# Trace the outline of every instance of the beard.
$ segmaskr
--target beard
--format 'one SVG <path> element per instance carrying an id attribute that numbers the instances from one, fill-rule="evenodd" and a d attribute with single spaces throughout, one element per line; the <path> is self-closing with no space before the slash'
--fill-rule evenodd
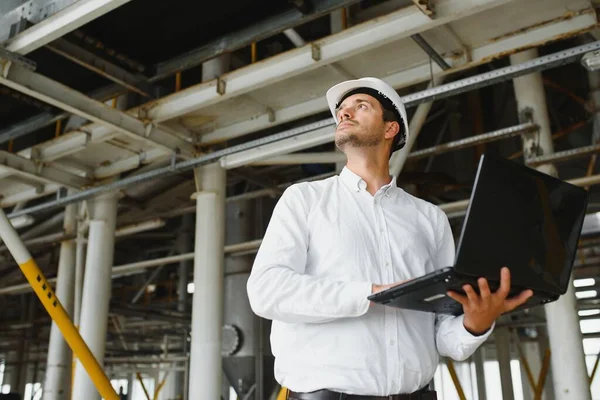
<path id="1" fill-rule="evenodd" d="M 373 147 L 379 145 L 383 139 L 380 134 L 372 131 L 368 131 L 358 132 L 354 128 L 349 131 L 341 131 L 336 133 L 335 139 L 335 143 L 338 148 L 343 151 L 343 149 L 347 146 L 358 148 L 361 147 Z M 357 126 L 358 130 L 361 128 Z"/>

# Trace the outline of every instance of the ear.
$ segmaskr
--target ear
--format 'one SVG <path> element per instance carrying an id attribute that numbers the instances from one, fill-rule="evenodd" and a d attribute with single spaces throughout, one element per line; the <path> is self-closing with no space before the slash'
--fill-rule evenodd
<path id="1" fill-rule="evenodd" d="M 397 121 L 394 121 L 390 122 L 384 122 L 387 126 L 385 132 L 385 139 L 391 139 L 399 133 L 400 127 L 399 123 Z"/>

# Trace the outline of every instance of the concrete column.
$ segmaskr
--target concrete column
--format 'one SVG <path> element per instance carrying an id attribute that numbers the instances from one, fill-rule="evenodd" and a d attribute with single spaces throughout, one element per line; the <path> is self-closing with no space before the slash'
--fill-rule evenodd
<path id="1" fill-rule="evenodd" d="M 482 345 L 473 355 L 475 367 L 477 384 L 478 400 L 487 400 L 486 388 L 484 366 L 485 354 L 485 350 Z"/>
<path id="2" fill-rule="evenodd" d="M 103 365 L 106 337 L 108 312 L 111 292 L 111 271 L 113 263 L 116 216 L 118 195 L 114 193 L 109 193 L 98 197 L 88 202 L 90 218 L 89 234 L 80 319 L 80 334 L 100 364 Z M 80 399 L 99 400 L 100 396 L 81 363 L 77 361 L 73 389 L 73 399 Z"/>
<path id="3" fill-rule="evenodd" d="M 581 334 L 576 307 L 576 300 L 573 285 L 570 281 L 568 292 L 556 301 L 545 306 L 549 340 L 552 353 L 551 358 L 552 373 L 554 386 L 554 397 L 558 400 L 574 399 L 581 400 L 591 400 L 589 385 Z M 524 140 L 524 157 L 553 154 L 554 150 L 550 129 L 550 125 L 541 73 L 533 73 L 513 80 L 518 107 L 520 115 L 528 110 L 532 112 L 533 121 L 540 126 L 539 135 L 529 135 Z M 538 52 L 535 48 L 511 56 L 511 63 L 518 64 L 538 57 Z M 557 171 L 553 165 L 545 165 L 537 168 L 541 171 L 557 177 Z"/>
<path id="4" fill-rule="evenodd" d="M 10 392 L 16 392 L 17 384 L 18 367 L 16 364 L 18 361 L 18 353 L 15 351 L 9 351 L 6 355 L 5 371 L 2 385 L 10 385 Z"/>
<path id="5" fill-rule="evenodd" d="M 201 191 L 193 195 L 197 203 L 194 268 L 194 278 L 195 290 L 193 296 L 192 323 L 190 361 L 189 399 L 203 398 L 209 400 L 219 399 L 221 395 L 221 384 L 222 366 L 221 351 L 223 308 L 223 291 L 225 207 L 226 172 L 219 164 L 211 164 L 195 171 L 200 181 Z"/>
<path id="6" fill-rule="evenodd" d="M 193 251 L 193 243 L 194 216 L 190 214 L 182 215 L 181 221 L 182 221 L 177 244 L 179 254 L 185 254 Z M 188 273 L 191 268 L 191 260 L 180 261 L 179 268 L 178 293 L 178 312 L 187 312 L 187 307 L 186 307 L 188 295 L 187 291 L 188 279 Z M 174 393 L 182 399 L 184 398 L 183 394 L 186 389 L 185 380 L 185 370 L 170 373 L 171 375 L 168 379 L 173 379 Z M 178 365 L 183 368 L 186 362 L 183 362 Z M 186 340 L 187 335 L 183 335 L 182 340 Z M 184 351 L 184 356 L 187 354 Z"/>
<path id="7" fill-rule="evenodd" d="M 507 327 L 499 327 L 495 329 L 494 335 L 495 335 L 496 350 L 500 373 L 502 390 L 502 400 L 514 400 L 514 391 L 512 381 L 512 377 L 510 365 L 511 358 L 510 349 L 510 334 Z"/>
<path id="8" fill-rule="evenodd" d="M 70 390 L 72 363 L 72 353 L 57 325 L 53 322 L 51 327 L 44 385 L 43 390 L 43 400 L 51 400 L 70 399 Z M 59 263 L 57 275 L 56 292 L 57 297 L 71 318 L 73 313 L 75 262 L 75 244 L 72 239 L 61 243 Z M 76 228 L 76 204 L 66 206 L 64 225 L 65 234 L 75 234 Z"/>
<path id="9" fill-rule="evenodd" d="M 83 208 L 83 203 L 81 203 L 78 208 L 78 217 L 75 258 L 75 267 L 74 290 L 73 324 L 77 327 L 79 327 L 81 310 L 81 301 L 82 297 L 84 276 L 85 271 L 86 249 L 84 219 L 81 212 Z"/>

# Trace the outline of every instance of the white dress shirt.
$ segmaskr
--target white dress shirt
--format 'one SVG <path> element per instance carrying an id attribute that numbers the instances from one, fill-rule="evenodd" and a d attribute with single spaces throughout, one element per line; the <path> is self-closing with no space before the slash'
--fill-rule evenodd
<path id="1" fill-rule="evenodd" d="M 327 389 L 350 394 L 385 395 L 414 392 L 430 382 L 438 365 L 438 354 L 458 360 L 465 360 L 485 341 L 492 331 L 476 338 L 464 329 L 462 317 L 445 316 L 372 304 L 368 300 L 373 284 L 388 284 L 417 277 L 454 263 L 455 244 L 447 217 L 437 206 L 415 197 L 397 187 L 395 178 L 372 196 L 366 189 L 366 182 L 346 167 L 339 175 L 320 181 L 295 184 L 286 189 L 276 206 L 254 263 L 247 287 L 251 307 L 257 315 L 272 320 L 271 345 L 275 360 L 275 378 L 281 385 L 297 392 Z"/>

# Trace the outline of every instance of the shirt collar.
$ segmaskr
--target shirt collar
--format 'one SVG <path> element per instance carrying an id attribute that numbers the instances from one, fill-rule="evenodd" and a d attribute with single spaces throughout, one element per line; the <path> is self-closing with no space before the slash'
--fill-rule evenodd
<path id="1" fill-rule="evenodd" d="M 352 171 L 348 167 L 344 167 L 341 172 L 339 176 L 342 181 L 350 190 L 358 192 L 366 191 L 367 187 L 367 182 L 358 175 Z M 396 177 L 392 176 L 391 182 L 381 187 L 380 190 L 384 191 L 384 194 L 388 197 L 393 193 L 392 191 L 396 186 Z"/>

